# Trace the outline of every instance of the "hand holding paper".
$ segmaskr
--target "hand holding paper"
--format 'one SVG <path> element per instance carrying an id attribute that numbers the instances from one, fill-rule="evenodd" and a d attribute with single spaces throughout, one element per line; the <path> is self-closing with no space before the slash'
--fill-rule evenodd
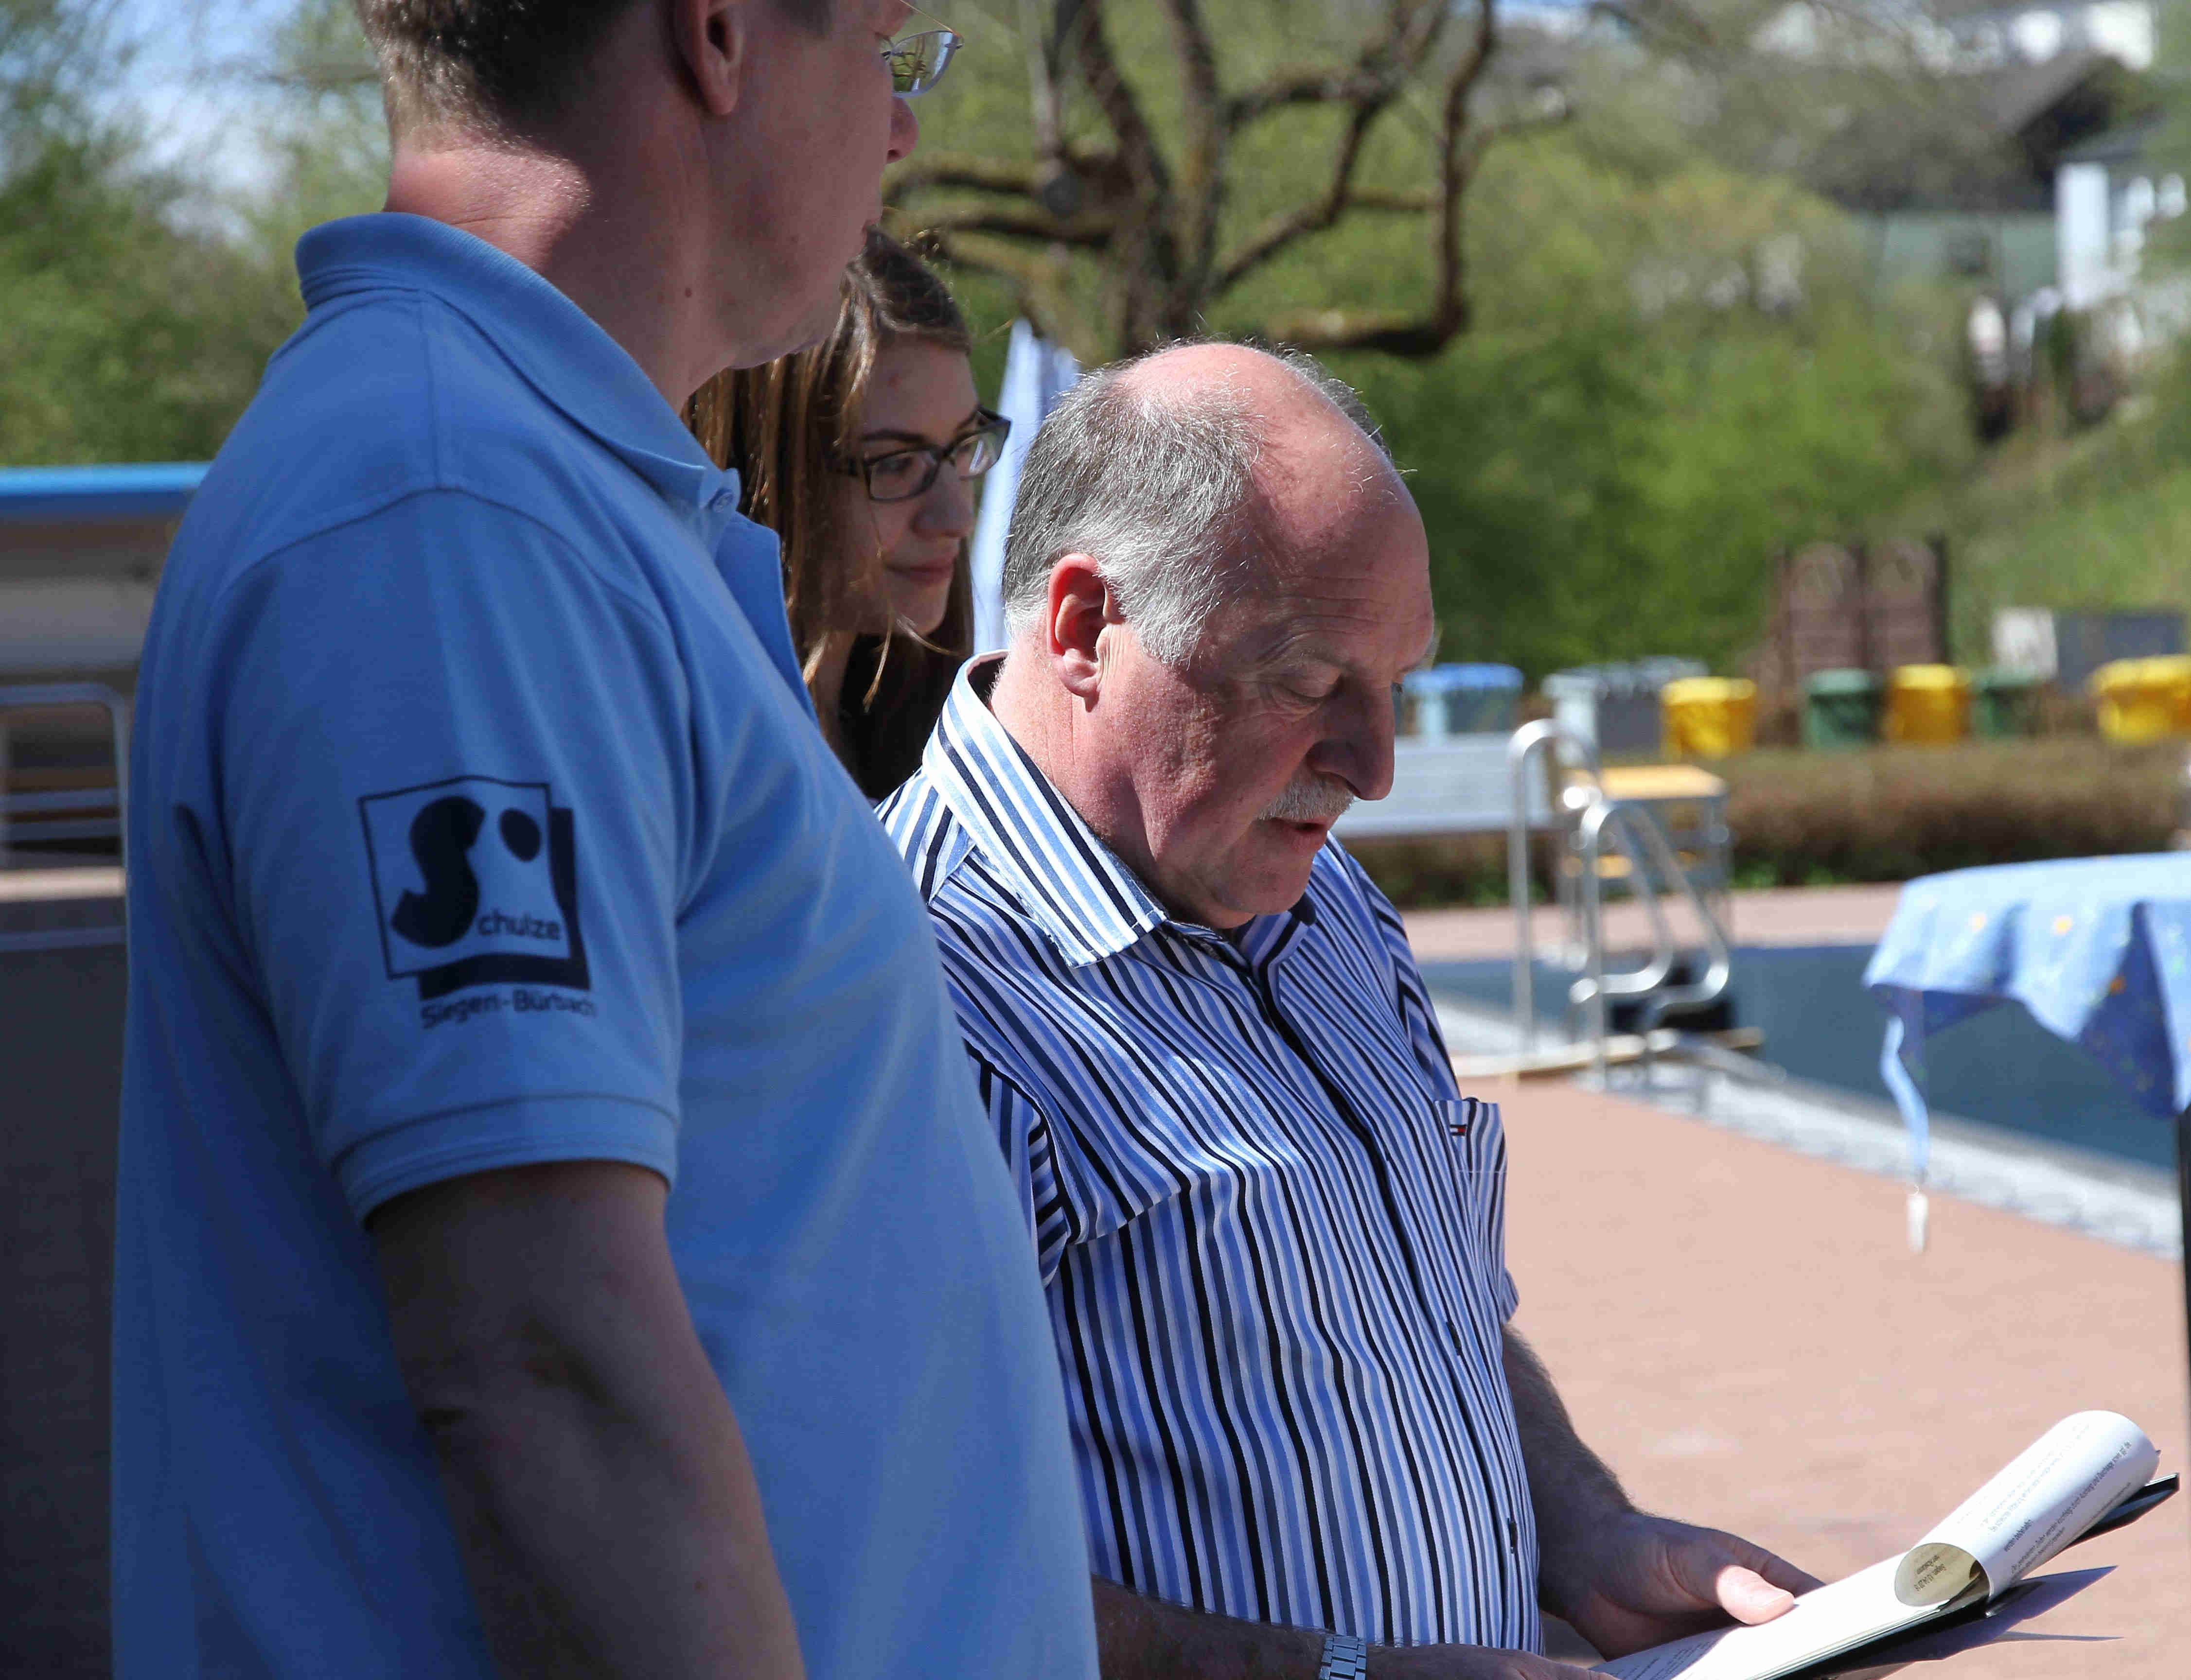
<path id="1" fill-rule="evenodd" d="M 1787 1615 L 1761 1625 L 1702 1633 L 1618 1658 L 1596 1671 L 1627 1680 L 1773 1680 L 1905 1628 L 1912 1628 L 2000 1593 L 2087 1530 L 2148 1480 L 2158 1463 L 2158 1451 L 2135 1423 L 2111 1412 L 2075 1414 L 2056 1426 L 1905 1553 L 1801 1595 Z"/>
<path id="2" fill-rule="evenodd" d="M 1631 1512 L 1598 1527 L 1585 1559 L 1585 1589 L 1566 1609 L 1567 1620 L 1600 1651 L 1632 1651 L 1704 1628 L 1721 1627 L 1730 1615 L 1742 1623 L 1765 1623 L 1788 1612 L 1798 1594 L 1818 1586 L 1814 1578 L 1770 1552 L 1731 1534 Z"/>

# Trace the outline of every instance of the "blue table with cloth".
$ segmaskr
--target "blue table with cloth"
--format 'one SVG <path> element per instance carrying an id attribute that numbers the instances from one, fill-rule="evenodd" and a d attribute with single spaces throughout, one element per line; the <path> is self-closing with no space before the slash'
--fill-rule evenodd
<path id="1" fill-rule="evenodd" d="M 1931 1035 L 2007 1001 L 2019 1002 L 2046 1030 L 2087 1050 L 2148 1115 L 2176 1125 L 2177 1171 L 2187 1230 L 2191 1230 L 2191 853 L 2043 862 L 1972 869 L 1922 877 L 1909 883 L 1864 980 L 1889 1018 L 1881 1070 L 1912 1132 L 1912 1237 L 1921 1242 L 1929 1129 L 1923 1089 L 1926 1043 Z M 2191 1289 L 2187 1289 L 2187 1324 L 2191 1324 Z"/>

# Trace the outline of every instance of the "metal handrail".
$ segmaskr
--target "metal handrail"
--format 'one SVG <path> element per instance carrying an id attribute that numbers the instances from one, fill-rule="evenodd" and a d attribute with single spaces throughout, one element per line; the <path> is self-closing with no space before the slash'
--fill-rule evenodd
<path id="1" fill-rule="evenodd" d="M 89 706 L 106 712 L 111 732 L 116 821 L 126 849 L 128 790 L 128 732 L 127 705 L 121 695 L 105 684 L 89 683 L 0 686 L 0 712 Z M 15 809 L 71 809 L 65 806 L 44 804 L 47 800 L 82 797 L 77 792 L 12 795 L 0 788 L 0 814 Z M 96 805 L 86 804 L 73 809 L 95 809 Z"/>
<path id="2" fill-rule="evenodd" d="M 102 810 L 117 805 L 116 795 L 109 789 L 94 788 L 56 790 L 41 792 L 0 794 L 0 810 L 32 814 L 48 812 Z"/>
<path id="3" fill-rule="evenodd" d="M 1528 861 L 1528 775 L 1532 761 L 1555 746 L 1564 747 L 1582 761 L 1592 782 L 1602 790 L 1602 764 L 1594 743 L 1550 718 L 1523 724 L 1510 739 L 1507 753 L 1512 799 L 1508 841 L 1510 897 L 1517 917 L 1517 936 L 1512 974 L 1513 1010 L 1525 1053 L 1535 1049 L 1536 1030 L 1534 1002 L 1534 941 Z"/>
<path id="4" fill-rule="evenodd" d="M 1636 879 L 1651 880 L 1635 837 L 1639 819 L 1658 839 L 1665 838 L 1655 818 L 1648 812 L 1639 813 L 1603 797 L 1593 797 L 1584 807 L 1577 822 L 1575 848 L 1580 864 L 1590 868 L 1596 894 L 1596 909 L 1589 909 L 1585 893 L 1585 914 L 1595 918 L 1595 928 L 1585 943 L 1602 951 L 1602 888 L 1596 866 L 1602 855 L 1602 835 L 1610 826 Z M 1570 1005 L 1579 1009 L 1596 992 L 1608 996 L 1643 996 L 1664 983 L 1678 955 L 1671 928 L 1655 892 L 1642 894 L 1642 903 L 1653 932 L 1653 957 L 1641 968 L 1614 975 L 1574 982 L 1569 991 Z"/>
<path id="5" fill-rule="evenodd" d="M 1569 839 L 1578 868 L 1584 973 L 1569 985 L 1569 1008 L 1588 1013 L 1596 1076 L 1603 1084 L 1608 1072 L 1608 997 L 1642 997 L 1647 1031 L 1671 1009 L 1709 1003 L 1724 994 L 1731 973 L 1731 952 L 1722 922 L 1682 865 L 1655 813 L 1608 798 L 1595 743 L 1549 718 L 1528 724 L 1514 734 L 1507 749 L 1513 796 L 1508 840 L 1510 893 L 1517 925 L 1512 974 L 1512 1010 L 1525 1057 L 1535 1051 L 1534 950 L 1528 874 L 1528 778 L 1534 761 L 1556 747 L 1581 765 L 1585 780 L 1563 791 L 1557 804 L 1575 813 Z M 1642 967 L 1609 975 L 1605 971 L 1602 871 L 1604 835 L 1609 826 L 1629 864 L 1652 929 L 1653 955 Z M 1661 898 L 1659 881 L 1679 888 L 1694 910 L 1704 934 L 1708 964 L 1701 979 L 1678 986 L 1665 985 L 1679 952 Z"/>
<path id="6" fill-rule="evenodd" d="M 1650 1031 L 1670 1009 L 1709 1004 L 1724 994 L 1731 975 L 1731 951 L 1722 927 L 1702 893 L 1687 873 L 1656 815 L 1646 809 L 1620 805 L 1600 797 L 1586 809 L 1577 827 L 1589 962 L 1588 975 L 1571 987 L 1571 1000 L 1591 1009 L 1594 1075 L 1602 1086 L 1608 1077 L 1607 996 L 1642 996 L 1641 1025 L 1648 1052 Z M 1627 974 L 1608 977 L 1603 973 L 1602 885 L 1598 864 L 1602 853 L 1602 833 L 1608 823 L 1614 826 L 1638 880 L 1653 932 L 1653 961 Z M 1695 913 L 1704 938 L 1708 963 L 1703 978 L 1683 985 L 1664 985 L 1676 952 L 1655 882 L 1640 854 L 1648 850 L 1659 879 L 1680 888 Z"/>
<path id="7" fill-rule="evenodd" d="M 104 711 L 109 722 L 114 783 L 111 797 L 103 790 L 65 790 L 13 795 L 0 782 L 0 848 L 4 848 L 8 816 L 14 812 L 33 813 L 97 810 L 111 804 L 115 813 L 111 821 L 51 821 L 35 824 L 37 837 L 51 840 L 102 838 L 111 830 L 126 881 L 128 785 L 128 726 L 127 701 L 111 688 L 94 682 L 0 686 L 0 712 L 86 706 Z M 122 925 L 108 927 L 61 928 L 0 934 L 0 951 L 37 951 L 122 942 L 126 938 Z"/>

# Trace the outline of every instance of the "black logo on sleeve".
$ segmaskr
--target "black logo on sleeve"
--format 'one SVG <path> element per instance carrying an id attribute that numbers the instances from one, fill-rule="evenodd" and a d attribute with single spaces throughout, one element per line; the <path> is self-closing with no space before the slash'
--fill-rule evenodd
<path id="1" fill-rule="evenodd" d="M 548 784 L 467 776 L 364 797 L 360 806 L 385 963 L 390 979 L 414 977 L 422 1003 L 471 986 L 509 981 L 587 990 L 590 979 L 579 926 L 572 812 L 553 804 Z"/>

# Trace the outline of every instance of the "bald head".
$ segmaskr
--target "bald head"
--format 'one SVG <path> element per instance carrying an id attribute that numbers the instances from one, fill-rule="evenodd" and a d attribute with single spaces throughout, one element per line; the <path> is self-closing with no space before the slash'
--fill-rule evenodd
<path id="1" fill-rule="evenodd" d="M 1031 448 L 1008 544 L 1006 582 L 1015 640 L 991 692 L 991 710 L 1062 796 L 1174 913 L 1224 929 L 1297 901 L 1333 824 L 1353 798 L 1381 798 L 1391 783 L 1394 685 L 1424 657 L 1436 633 L 1425 535 L 1413 502 L 1348 392 L 1310 363 L 1226 344 L 1183 346 L 1096 373 L 1066 398 Z"/>
<path id="2" fill-rule="evenodd" d="M 1181 345 L 1109 366 L 1084 378 L 1044 423 L 1022 469 L 1003 571 L 1006 613 L 1016 639 L 1041 616 L 1051 569 L 1065 554 L 1084 553 L 1096 560 L 1145 648 L 1169 665 L 1182 663 L 1227 594 L 1307 561 L 1337 541 L 1367 504 L 1413 506 L 1356 394 L 1305 356 L 1283 356 L 1236 344 Z"/>

